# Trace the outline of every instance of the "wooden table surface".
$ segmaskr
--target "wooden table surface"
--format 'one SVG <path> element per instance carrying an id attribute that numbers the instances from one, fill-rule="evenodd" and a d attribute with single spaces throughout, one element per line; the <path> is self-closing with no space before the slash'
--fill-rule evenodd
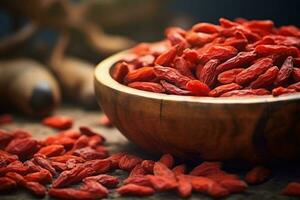
<path id="1" fill-rule="evenodd" d="M 136 146 L 125 139 L 116 128 L 108 128 L 99 125 L 99 120 L 102 114 L 101 111 L 86 111 L 74 106 L 65 105 L 57 110 L 55 114 L 69 116 L 74 119 L 74 129 L 82 125 L 88 126 L 99 132 L 107 138 L 106 146 L 110 153 L 121 151 L 126 151 L 133 154 L 138 155 L 146 159 L 157 159 L 157 157 L 148 154 Z M 250 186 L 245 193 L 232 195 L 224 199 L 248 199 L 259 200 L 263 199 L 267 200 L 276 199 L 276 200 L 299 199 L 294 197 L 289 197 L 280 195 L 280 190 L 290 181 L 300 181 L 300 165 L 295 163 L 275 170 L 273 178 L 266 183 L 256 186 Z M 43 138 L 56 133 L 58 131 L 41 125 L 40 120 L 32 119 L 22 116 L 15 115 L 15 122 L 11 124 L 1 126 L 0 128 L 10 130 L 20 128 L 30 131 L 35 138 Z M 164 199 L 181 199 L 173 192 L 158 193 L 152 196 L 146 198 L 128 197 L 121 197 L 113 191 L 111 191 L 107 199 Z M 0 194 L 0 200 L 22 200 L 37 199 L 25 191 L 19 188 L 19 190 L 10 192 L 11 193 Z M 126 177 L 127 173 L 121 170 L 117 170 L 111 174 L 122 178 Z M 212 199 L 203 195 L 197 194 L 194 193 L 189 199 L 193 200 L 196 199 Z M 243 175 L 243 170 L 228 167 L 230 171 Z M 236 163 L 231 163 L 230 166 L 234 166 L 239 165 Z M 54 199 L 47 196 L 43 199 Z"/>

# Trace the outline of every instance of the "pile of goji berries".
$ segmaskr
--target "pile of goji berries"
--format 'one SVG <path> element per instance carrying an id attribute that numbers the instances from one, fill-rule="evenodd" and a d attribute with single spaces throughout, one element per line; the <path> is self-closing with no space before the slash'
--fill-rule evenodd
<path id="1" fill-rule="evenodd" d="M 171 27 L 165 30 L 166 39 L 160 42 L 150 44 L 146 43 L 139 44 L 131 50 L 132 53 L 115 64 L 112 76 L 115 80 L 130 87 L 142 90 L 154 92 L 181 95 L 220 97 L 228 97 L 266 95 L 278 96 L 284 94 L 300 92 L 300 29 L 294 26 L 283 26 L 279 28 L 275 27 L 273 22 L 269 20 L 254 20 L 250 21 L 243 19 L 231 20 L 220 18 L 220 25 L 205 23 L 199 23 L 194 25 L 190 30 L 186 30 L 176 27 Z"/>
<path id="2" fill-rule="evenodd" d="M 30 133 L 24 130 L 7 131 L 0 129 L 0 192 L 7 192 L 22 187 L 38 197 L 44 197 L 47 193 L 52 197 L 63 199 L 99 199 L 107 197 L 111 189 L 116 188 L 118 194 L 124 196 L 145 196 L 152 195 L 157 192 L 176 191 L 180 197 L 189 197 L 193 191 L 216 198 L 227 196 L 231 194 L 244 192 L 247 188 L 247 184 L 256 184 L 263 183 L 271 177 L 271 171 L 265 167 L 259 166 L 254 168 L 246 174 L 244 182 L 238 175 L 228 173 L 222 170 L 221 162 L 203 162 L 188 172 L 185 164 L 176 165 L 173 156 L 165 153 L 158 161 L 148 160 L 124 152 L 120 152 L 109 156 L 104 144 L 105 138 L 87 127 L 81 126 L 78 130 L 68 129 L 40 141 L 33 138 Z M 71 118 L 56 116 L 43 119 L 43 124 L 60 129 L 69 128 L 74 123 Z M 281 192 L 287 195 L 300 196 L 300 183 L 292 182 Z M 121 180 L 117 177 L 108 174 L 118 169 L 128 171 L 128 176 L 125 180 Z"/>

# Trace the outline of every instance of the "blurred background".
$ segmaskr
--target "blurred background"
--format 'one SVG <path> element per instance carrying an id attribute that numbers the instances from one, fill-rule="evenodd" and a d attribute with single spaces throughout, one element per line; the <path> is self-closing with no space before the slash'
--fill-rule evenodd
<path id="1" fill-rule="evenodd" d="M 217 23 L 220 17 L 232 19 L 240 17 L 251 19 L 272 19 L 277 26 L 292 24 L 300 27 L 300 17 L 299 13 L 300 1 L 283 0 L 255 0 L 247 1 L 229 0 L 225 1 L 209 0 L 80 0 L 0 0 L 0 112 L 7 112 L 13 110 L 32 116 L 40 116 L 48 114 L 62 102 L 66 102 L 90 109 L 97 109 L 93 93 L 93 67 L 103 59 L 112 54 L 131 47 L 137 43 L 143 41 L 149 42 L 159 40 L 164 37 L 164 29 L 168 26 L 178 26 L 189 29 L 194 23 L 201 21 Z"/>

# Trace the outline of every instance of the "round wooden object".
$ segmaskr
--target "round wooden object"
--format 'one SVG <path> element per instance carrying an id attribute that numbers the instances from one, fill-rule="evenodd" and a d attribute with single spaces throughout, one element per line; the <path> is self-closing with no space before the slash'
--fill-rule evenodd
<path id="1" fill-rule="evenodd" d="M 130 88 L 113 80 L 110 74 L 111 69 L 116 62 L 126 55 L 125 51 L 105 60 L 98 65 L 95 71 L 95 90 L 98 102 L 114 125 L 130 140 L 150 152 L 155 153 L 170 153 L 176 156 L 186 159 L 225 160 L 238 159 L 255 162 L 265 161 L 292 160 L 299 159 L 300 155 L 300 93 L 276 97 L 268 96 L 259 97 L 221 98 L 182 96 L 154 93 Z"/>

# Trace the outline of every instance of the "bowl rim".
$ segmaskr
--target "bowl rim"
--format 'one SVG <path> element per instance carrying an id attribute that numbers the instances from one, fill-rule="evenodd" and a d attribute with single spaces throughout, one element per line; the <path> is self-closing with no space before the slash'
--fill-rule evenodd
<path id="1" fill-rule="evenodd" d="M 293 94 L 284 95 L 276 97 L 274 97 L 271 95 L 258 96 L 248 97 L 240 97 L 236 98 L 232 97 L 208 97 L 188 96 L 176 95 L 156 93 L 152 92 L 135 89 L 124 85 L 116 81 L 111 77 L 110 72 L 112 66 L 127 54 L 129 54 L 128 50 L 118 53 L 113 55 L 105 59 L 99 63 L 96 67 L 94 71 L 94 76 L 95 80 L 112 89 L 116 90 L 120 92 L 142 97 L 147 98 L 159 100 L 174 101 L 191 102 L 217 104 L 247 104 L 262 103 L 277 102 L 295 100 L 300 100 L 300 92 Z"/>

